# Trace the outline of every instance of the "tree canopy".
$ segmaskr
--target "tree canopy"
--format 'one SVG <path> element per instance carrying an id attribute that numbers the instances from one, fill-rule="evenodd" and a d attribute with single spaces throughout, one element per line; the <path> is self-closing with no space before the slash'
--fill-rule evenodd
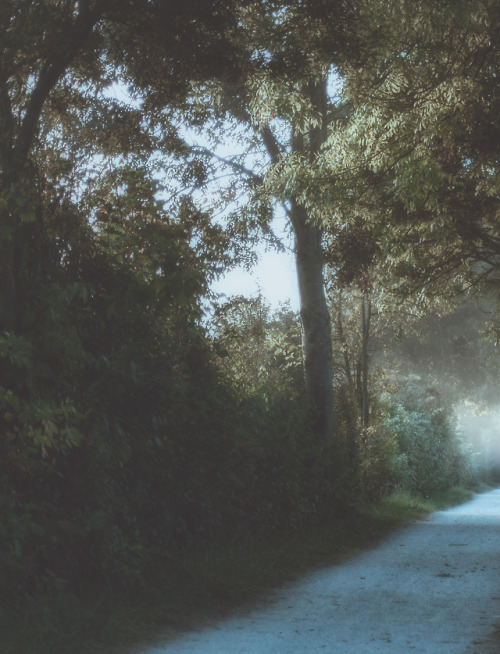
<path id="1" fill-rule="evenodd" d="M 396 2 L 392 3 L 366 3 L 363 12 L 363 24 L 377 24 L 366 44 L 360 60 L 344 67 L 344 96 L 350 112 L 349 119 L 337 127 L 323 153 L 321 190 L 332 182 L 352 197 L 351 186 L 355 180 L 354 214 L 361 213 L 369 223 L 376 218 L 387 226 L 381 241 L 381 255 L 404 292 L 421 292 L 438 297 L 448 288 L 453 295 L 477 284 L 496 287 L 498 274 L 498 95 L 497 86 L 499 17 L 498 6 L 493 2 L 483 2 L 472 5 L 466 2 L 413 3 Z M 350 217 L 339 207 L 340 221 Z"/>

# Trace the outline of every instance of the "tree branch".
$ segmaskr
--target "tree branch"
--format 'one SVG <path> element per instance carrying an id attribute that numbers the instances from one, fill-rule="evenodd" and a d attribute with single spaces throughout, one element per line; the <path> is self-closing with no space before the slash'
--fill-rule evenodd
<path id="1" fill-rule="evenodd" d="M 279 160 L 282 153 L 282 149 L 278 141 L 274 135 L 272 131 L 267 124 L 260 132 L 265 146 L 268 153 L 273 164 L 277 164 Z"/>
<path id="2" fill-rule="evenodd" d="M 321 115 L 321 125 L 318 127 L 312 127 L 310 134 L 310 145 L 309 160 L 312 163 L 326 140 L 327 136 L 327 115 L 328 105 L 327 80 L 326 77 L 319 82 L 313 82 L 307 85 L 307 92 L 314 108 Z"/>
<path id="3" fill-rule="evenodd" d="M 14 121 L 14 117 L 12 111 L 11 103 L 7 87 L 7 82 L 0 66 L 0 160 L 2 163 L 2 167 L 7 168 L 9 163 L 9 156 L 12 152 L 12 148 Z"/>
<path id="4" fill-rule="evenodd" d="M 55 50 L 47 59 L 43 65 L 36 85 L 28 102 L 26 112 L 22 122 L 20 132 L 15 149 L 15 158 L 17 165 L 21 165 L 27 157 L 33 142 L 42 110 L 47 98 L 68 68 L 71 63 L 78 53 L 96 25 L 110 5 L 109 0 L 105 0 L 97 4 L 91 10 L 89 0 L 81 0 L 80 5 L 80 10 L 72 29 L 65 34 L 63 43 L 65 48 Z"/>
<path id="5" fill-rule="evenodd" d="M 218 155 L 210 149 L 203 146 L 198 146 L 189 149 L 196 154 L 200 154 L 209 156 L 238 172 L 242 173 L 250 177 L 255 181 L 259 183 L 263 183 L 263 177 L 253 171 L 242 164 L 222 156 Z"/>

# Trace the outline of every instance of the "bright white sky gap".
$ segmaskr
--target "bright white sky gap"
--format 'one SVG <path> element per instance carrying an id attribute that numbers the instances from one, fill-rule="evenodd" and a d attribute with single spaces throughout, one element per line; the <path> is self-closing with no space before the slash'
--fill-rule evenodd
<path id="1" fill-rule="evenodd" d="M 271 251 L 266 252 L 263 245 L 257 249 L 259 256 L 259 262 L 250 273 L 242 268 L 237 268 L 225 274 L 219 281 L 212 285 L 214 291 L 228 296 L 235 295 L 243 295 L 249 297 L 256 297 L 260 294 L 270 304 L 272 309 L 276 309 L 282 303 L 289 302 L 292 309 L 299 310 L 299 298 L 297 277 L 294 254 L 288 249 L 282 253 Z M 289 246 L 290 236 L 283 231 L 285 218 L 275 218 L 272 225 L 273 231 L 282 238 L 285 245 Z"/>
<path id="2" fill-rule="evenodd" d="M 235 295 L 242 295 L 246 297 L 256 297 L 260 294 L 270 305 L 272 309 L 277 309 L 280 304 L 289 303 L 293 310 L 299 310 L 299 294 L 294 252 L 294 240 L 286 226 L 288 222 L 281 209 L 277 208 L 270 228 L 286 248 L 284 252 L 277 252 L 272 249 L 267 249 L 264 243 L 255 248 L 259 262 L 249 271 L 241 267 L 235 268 L 222 275 L 220 279 L 212 285 L 212 290 L 222 295 L 221 301 Z M 181 130 L 182 135 L 190 145 L 212 149 L 217 156 L 229 159 L 243 148 L 231 139 L 213 146 L 203 134 L 186 128 Z M 210 185 L 204 187 L 196 199 L 203 205 L 204 199 L 210 203 Z M 253 170 L 253 154 L 249 153 L 245 165 Z M 216 220 L 223 220 L 223 213 Z M 227 206 L 228 213 L 234 207 Z M 220 164 L 221 171 L 226 167 Z M 244 203 L 244 198 L 238 200 Z"/>

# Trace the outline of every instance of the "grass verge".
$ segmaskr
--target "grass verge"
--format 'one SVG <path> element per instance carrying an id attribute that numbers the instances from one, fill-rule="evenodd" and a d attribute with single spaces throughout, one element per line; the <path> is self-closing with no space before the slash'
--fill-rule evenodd
<path id="1" fill-rule="evenodd" d="M 248 542 L 221 556 L 192 556 L 181 561 L 164 560 L 157 563 L 145 588 L 134 594 L 99 591 L 80 598 L 63 591 L 56 596 L 40 598 L 29 605 L 24 615 L 13 620 L 7 611 L 0 613 L 0 651 L 6 654 L 66 654 L 69 650 L 75 654 L 124 654 L 132 651 L 139 642 L 143 646 L 214 617 L 221 617 L 235 611 L 243 610 L 257 601 L 271 588 L 277 587 L 319 567 L 336 564 L 366 549 L 372 548 L 385 536 L 395 529 L 416 520 L 427 517 L 431 512 L 464 502 L 475 494 L 472 490 L 457 487 L 430 499 L 415 497 L 403 492 L 397 492 L 386 498 L 377 507 L 370 507 L 335 522 L 299 533 L 284 534 L 268 539 Z"/>

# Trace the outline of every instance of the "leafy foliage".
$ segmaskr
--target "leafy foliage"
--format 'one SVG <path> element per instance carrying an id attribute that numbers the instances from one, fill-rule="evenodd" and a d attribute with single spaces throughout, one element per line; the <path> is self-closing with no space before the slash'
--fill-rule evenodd
<path id="1" fill-rule="evenodd" d="M 396 486 L 414 493 L 427 497 L 457 485 L 470 483 L 474 463 L 458 439 L 453 429 L 453 421 L 449 408 L 444 407 L 436 389 L 422 387 L 419 377 L 407 380 L 406 384 L 401 386 L 397 398 L 399 402 L 390 408 L 383 425 L 384 433 L 392 435 L 397 445 L 397 454 L 394 461 L 394 478 Z"/>
<path id="2" fill-rule="evenodd" d="M 325 192 L 334 178 L 338 193 L 348 200 L 338 208 L 337 216 L 350 223 L 355 215 L 362 216 L 365 224 L 382 226 L 379 242 L 384 267 L 390 270 L 393 289 L 397 286 L 402 297 L 411 293 L 418 302 L 448 294 L 453 295 L 471 287 L 496 288 L 498 248 L 496 186 L 498 179 L 498 126 L 494 118 L 498 98 L 496 73 L 498 54 L 498 5 L 488 1 L 473 5 L 466 2 L 413 3 L 404 1 L 391 4 L 368 2 L 361 9 L 361 24 L 365 29 L 372 22 L 378 29 L 366 41 L 360 57 L 344 64 L 344 99 L 347 117 L 337 121 L 318 166 L 321 192 Z"/>

